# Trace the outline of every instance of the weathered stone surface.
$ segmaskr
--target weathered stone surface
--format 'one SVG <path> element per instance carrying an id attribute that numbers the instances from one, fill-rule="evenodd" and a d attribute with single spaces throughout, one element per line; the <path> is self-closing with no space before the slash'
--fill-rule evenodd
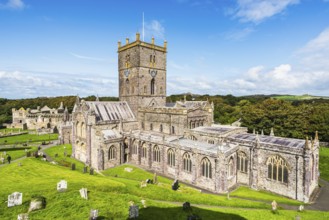
<path id="1" fill-rule="evenodd" d="M 10 195 L 8 195 L 8 202 L 7 207 L 11 207 L 19 205 L 22 205 L 22 200 L 23 194 L 19 192 L 15 192 Z"/>
<path id="2" fill-rule="evenodd" d="M 41 196 L 37 196 L 39 197 L 32 198 L 32 200 L 31 200 L 28 212 L 29 212 L 37 210 L 44 209 L 46 206 L 46 198 Z"/>

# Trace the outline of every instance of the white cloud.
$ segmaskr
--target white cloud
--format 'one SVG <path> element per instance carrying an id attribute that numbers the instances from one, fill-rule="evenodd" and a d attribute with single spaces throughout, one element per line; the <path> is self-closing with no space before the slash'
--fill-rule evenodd
<path id="1" fill-rule="evenodd" d="M 240 30 L 235 30 L 229 31 L 229 32 L 225 34 L 226 38 L 230 40 L 235 40 L 237 41 L 245 39 L 245 38 L 255 31 L 255 29 L 250 27 L 245 27 L 247 28 L 244 28 Z"/>
<path id="2" fill-rule="evenodd" d="M 165 28 L 162 26 L 161 22 L 156 20 L 152 20 L 151 22 L 145 22 L 144 31 L 144 36 L 145 38 L 149 38 L 154 37 L 156 39 L 157 39 L 165 40 Z M 143 33 L 142 29 L 140 32 L 141 33 Z"/>
<path id="3" fill-rule="evenodd" d="M 101 96 L 117 96 L 117 79 L 108 77 L 103 77 L 95 75 L 93 77 L 61 73 L 32 72 L 22 71 L 0 71 L 0 97 L 9 98 L 24 98 L 46 96 L 57 96 L 74 95 L 78 94 L 81 96 L 86 96 L 99 94 Z"/>
<path id="4" fill-rule="evenodd" d="M 101 58 L 86 56 L 81 55 L 71 52 L 70 54 L 75 57 L 81 59 L 89 60 L 98 61 L 105 61 L 105 59 Z"/>
<path id="5" fill-rule="evenodd" d="M 0 9 L 14 9 L 18 10 L 23 9 L 26 7 L 25 3 L 21 0 L 8 0 L 8 2 L 4 4 L 0 4 Z"/>
<path id="6" fill-rule="evenodd" d="M 298 4 L 300 0 L 237 0 L 237 7 L 235 11 L 233 13 L 234 17 L 238 18 L 243 22 L 248 22 L 259 23 L 265 20 L 266 19 L 283 12 L 287 7 L 291 5 Z"/>
<path id="7" fill-rule="evenodd" d="M 300 61 L 301 65 L 306 66 L 309 68 L 318 70 L 329 69 L 329 64 L 328 60 L 329 54 L 329 28 L 328 28 L 323 31 L 316 37 L 308 42 L 304 47 L 299 50 L 298 50 L 296 54 L 298 59 L 300 59 Z"/>

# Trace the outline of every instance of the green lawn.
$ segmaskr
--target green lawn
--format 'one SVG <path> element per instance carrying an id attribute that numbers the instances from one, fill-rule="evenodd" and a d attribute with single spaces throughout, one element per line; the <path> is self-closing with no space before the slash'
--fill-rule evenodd
<path id="1" fill-rule="evenodd" d="M 33 134 L 24 134 L 22 135 L 15 136 L 9 137 L 0 137 L 0 147 L 1 145 L 16 144 L 20 144 L 25 143 L 28 141 L 29 143 L 34 142 L 38 142 L 56 140 L 58 139 L 58 134 L 45 134 L 41 135 Z"/>
<path id="2" fill-rule="evenodd" d="M 329 181 L 329 148 L 321 147 L 320 150 L 320 162 L 319 162 L 320 178 L 321 178 L 325 180 Z"/>
<path id="3" fill-rule="evenodd" d="M 272 214 L 269 205 L 257 202 L 251 202 L 233 198 L 229 200 L 222 196 L 203 194 L 193 189 L 186 186 L 182 186 L 180 191 L 170 191 L 170 180 L 159 178 L 160 185 L 150 185 L 145 188 L 139 188 L 139 180 L 133 180 L 117 177 L 111 177 L 98 175 L 96 176 L 91 175 L 69 170 L 69 168 L 51 164 L 34 158 L 28 158 L 20 161 L 23 165 L 19 167 L 14 163 L 0 168 L 0 176 L 5 178 L 0 178 L 0 219 L 16 219 L 18 214 L 27 212 L 31 197 L 35 195 L 40 195 L 46 197 L 47 204 L 46 209 L 29 213 L 30 219 L 87 219 L 89 214 L 90 209 L 98 209 L 101 219 L 127 219 L 128 213 L 129 201 L 134 201 L 140 208 L 140 219 L 186 219 L 187 213 L 182 210 L 182 202 L 187 201 L 192 202 L 192 212 L 205 219 L 290 219 L 294 219 L 299 213 L 296 211 L 279 210 L 279 214 Z M 16 191 L 23 193 L 23 205 L 7 208 L 6 201 L 9 194 Z M 305 211 L 299 215 L 304 219 L 324 219 L 329 218 L 329 212 Z M 56 192 L 56 183 L 63 179 L 68 180 L 68 190 L 62 193 Z M 87 187 L 88 191 L 89 200 L 85 200 L 80 197 L 78 190 L 83 187 Z M 146 199 L 148 208 L 142 208 L 141 199 Z M 142 175 L 146 174 L 136 168 L 132 168 Z M 193 204 L 205 204 L 196 208 Z M 178 202 L 169 202 L 173 199 Z M 120 169 L 125 169 L 123 165 Z M 210 206 L 211 204 L 219 207 Z"/>
<path id="4" fill-rule="evenodd" d="M 82 172 L 83 172 L 84 163 L 81 162 L 74 159 L 70 157 L 71 155 L 72 150 L 72 146 L 69 144 L 65 144 L 67 145 L 60 145 L 50 148 L 46 149 L 44 152 L 48 155 L 55 161 L 60 165 L 70 168 L 71 168 L 72 163 L 75 163 L 76 165 L 76 170 Z M 66 157 L 65 154 L 65 150 L 66 152 Z M 58 154 L 57 155 L 57 156 L 54 155 Z"/>
<path id="5" fill-rule="evenodd" d="M 21 148 L 4 148 L 0 149 L 0 157 L 4 157 L 5 159 L 5 163 L 7 163 L 7 161 L 6 159 L 8 155 L 10 155 L 12 160 L 13 160 L 26 156 L 26 152 L 35 152 L 37 150 L 37 146 L 29 146 L 31 147 Z M 6 152 L 6 155 L 4 155 L 4 152 Z M 0 163 L 1 165 L 1 160 Z M 26 151 L 25 150 L 26 148 Z"/>

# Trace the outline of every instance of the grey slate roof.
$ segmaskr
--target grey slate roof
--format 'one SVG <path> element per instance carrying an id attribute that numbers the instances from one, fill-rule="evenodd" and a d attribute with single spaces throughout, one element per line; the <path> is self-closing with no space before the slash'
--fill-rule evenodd
<path id="1" fill-rule="evenodd" d="M 114 130 L 109 129 L 107 130 L 102 130 L 103 136 L 106 140 L 113 139 L 121 137 L 121 136 L 114 131 Z"/>
<path id="2" fill-rule="evenodd" d="M 305 140 L 298 139 L 286 138 L 271 136 L 263 135 L 259 135 L 258 136 L 259 140 L 261 144 L 272 144 L 279 145 L 285 147 L 299 148 L 303 148 L 305 144 Z M 238 140 L 253 142 L 257 139 L 256 138 L 257 135 L 253 134 L 247 133 L 243 133 L 245 134 L 238 134 L 230 135 L 229 138 L 232 138 Z"/>
<path id="3" fill-rule="evenodd" d="M 232 131 L 238 128 L 240 128 L 241 127 L 227 126 L 214 126 L 206 127 L 200 126 L 202 127 L 198 127 L 191 130 L 196 131 L 197 131 L 209 133 L 216 134 L 222 134 L 227 132 Z"/>
<path id="4" fill-rule="evenodd" d="M 94 111 L 96 115 L 97 121 L 108 121 L 129 120 L 135 120 L 135 117 L 126 101 L 109 102 L 105 102 L 89 101 L 85 103 Z"/>

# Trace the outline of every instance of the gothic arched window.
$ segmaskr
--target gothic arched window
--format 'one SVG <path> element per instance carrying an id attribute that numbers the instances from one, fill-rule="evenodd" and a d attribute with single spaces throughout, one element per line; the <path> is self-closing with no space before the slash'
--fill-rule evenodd
<path id="1" fill-rule="evenodd" d="M 189 154 L 187 153 L 186 152 L 183 156 L 183 167 L 184 171 L 189 172 L 193 171 L 192 170 L 192 162 Z"/>
<path id="2" fill-rule="evenodd" d="M 242 172 L 248 172 L 248 160 L 246 154 L 244 152 L 240 152 L 238 153 L 237 162 L 237 169 Z"/>
<path id="3" fill-rule="evenodd" d="M 281 157 L 277 155 L 269 158 L 268 158 L 267 162 L 268 170 L 268 178 L 273 180 L 285 183 L 288 183 L 288 167 L 286 161 Z"/>
<path id="4" fill-rule="evenodd" d="M 208 178 L 212 178 L 212 169 L 210 160 L 207 158 L 203 158 L 201 162 L 202 172 L 201 174 L 203 174 L 201 175 Z"/>
<path id="5" fill-rule="evenodd" d="M 175 153 L 173 149 L 171 147 L 167 152 L 167 164 L 172 167 L 175 166 Z"/>
<path id="6" fill-rule="evenodd" d="M 155 94 L 155 80 L 156 79 L 152 78 L 151 83 L 151 93 L 152 95 Z"/>
<path id="7" fill-rule="evenodd" d="M 150 127 L 151 132 L 153 129 L 153 124 L 151 122 Z"/>
<path id="8" fill-rule="evenodd" d="M 228 177 L 232 177 L 234 174 L 234 163 L 233 158 L 232 156 L 229 160 L 228 167 Z"/>
<path id="9" fill-rule="evenodd" d="M 154 146 L 153 151 L 153 161 L 158 162 L 160 162 L 160 150 L 158 146 Z"/>
<path id="10" fill-rule="evenodd" d="M 142 145 L 142 156 L 141 154 L 142 158 L 146 158 L 147 156 L 147 147 L 145 143 Z"/>
<path id="11" fill-rule="evenodd" d="M 163 132 L 163 126 L 164 125 L 160 124 L 160 132 Z"/>
<path id="12" fill-rule="evenodd" d="M 113 146 L 112 145 L 109 149 L 108 154 L 108 160 L 112 160 L 116 158 L 116 148 Z"/>

